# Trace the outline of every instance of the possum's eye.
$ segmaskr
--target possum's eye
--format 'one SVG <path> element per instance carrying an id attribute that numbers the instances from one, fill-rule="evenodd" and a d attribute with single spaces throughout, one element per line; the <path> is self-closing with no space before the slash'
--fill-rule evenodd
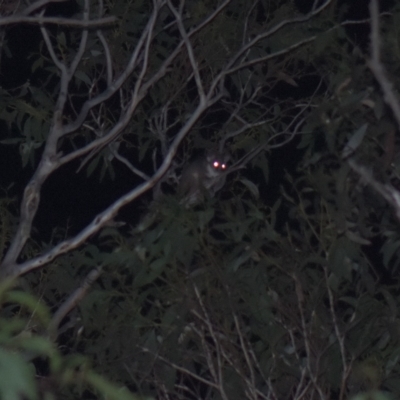
<path id="1" fill-rule="evenodd" d="M 214 157 L 212 164 L 213 168 L 219 170 L 225 170 L 227 168 L 227 164 L 223 161 L 219 159 L 215 159 Z"/>

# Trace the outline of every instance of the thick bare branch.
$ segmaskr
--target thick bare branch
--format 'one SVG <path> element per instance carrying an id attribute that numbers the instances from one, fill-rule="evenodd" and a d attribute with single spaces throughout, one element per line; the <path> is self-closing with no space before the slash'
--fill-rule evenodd
<path id="1" fill-rule="evenodd" d="M 16 258 L 10 257 L 5 259 L 2 265 L 2 275 L 16 277 L 43 266 L 55 259 L 55 258 L 80 246 L 91 236 L 96 233 L 109 221 L 114 218 L 122 207 L 141 196 L 144 193 L 151 189 L 166 172 L 170 166 L 172 162 L 178 147 L 181 142 L 205 110 L 210 105 L 206 102 L 201 102 L 188 121 L 181 129 L 175 138 L 167 154 L 159 168 L 150 180 L 141 184 L 120 198 L 95 217 L 91 223 L 75 236 L 60 243 L 46 253 L 40 256 L 27 261 L 21 264 L 14 264 L 18 254 L 10 253 Z M 29 192 L 26 196 L 27 208 L 34 201 L 37 209 L 38 199 L 30 201 Z M 17 238 L 23 238 L 26 240 L 29 236 L 29 232 L 25 235 L 20 234 Z M 26 223 L 22 226 L 26 230 Z M 39 191 L 35 191 L 38 196 Z M 31 187 L 28 185 L 27 190 Z M 22 215 L 21 220 L 25 217 Z"/>
<path id="2" fill-rule="evenodd" d="M 383 184 L 378 181 L 367 168 L 356 163 L 353 159 L 349 159 L 348 163 L 352 169 L 360 175 L 363 181 L 369 185 L 377 192 L 394 208 L 397 219 L 400 221 L 400 192 L 393 187 L 392 185 L 388 184 Z"/>
<path id="3" fill-rule="evenodd" d="M 227 64 L 211 82 L 207 94 L 204 90 L 191 42 L 191 38 L 214 19 L 229 4 L 228 0 L 223 3 L 195 28 L 187 32 L 182 21 L 182 9 L 178 12 L 169 1 L 168 5 L 174 16 L 182 38 L 180 42 L 151 77 L 144 78 L 148 71 L 149 56 L 156 22 L 161 8 L 166 2 L 153 0 L 153 10 L 125 69 L 119 77 L 112 83 L 111 58 L 105 38 L 100 33 L 100 40 L 106 50 L 107 86 L 103 92 L 85 102 L 74 121 L 66 125 L 62 125 L 62 117 L 68 94 L 68 86 L 85 51 L 87 41 L 88 29 L 83 30 L 78 51 L 70 67 L 57 58 L 46 30 L 42 23 L 41 30 L 52 59 L 61 72 L 61 85 L 52 124 L 41 161 L 31 181 L 28 185 L 21 206 L 21 223 L 13 242 L 4 260 L 4 266 L 7 270 L 6 274 L 12 274 L 11 265 L 16 268 L 17 275 L 39 267 L 60 255 L 80 245 L 90 236 L 99 231 L 103 225 L 115 215 L 121 207 L 153 187 L 165 173 L 170 166 L 178 145 L 203 112 L 223 96 L 224 80 L 226 76 L 246 67 L 281 55 L 312 41 L 314 37 L 309 38 L 268 56 L 238 63 L 236 62 L 253 46 L 261 40 L 271 35 L 288 24 L 307 21 L 327 7 L 331 0 L 329 0 L 306 16 L 283 21 L 240 48 Z M 62 165 L 89 153 L 93 155 L 116 139 L 128 125 L 138 106 L 153 86 L 163 78 L 177 56 L 185 49 L 187 50 L 198 91 L 198 107 L 174 139 L 172 146 L 167 147 L 164 139 L 164 161 L 151 178 L 144 175 L 137 168 L 133 169 L 147 181 L 132 190 L 101 213 L 77 236 L 60 244 L 46 254 L 19 266 L 15 263 L 26 241 L 29 237 L 33 221 L 39 202 L 41 186 L 50 174 Z M 122 109 L 119 120 L 107 133 L 100 135 L 86 145 L 64 156 L 56 152 L 59 138 L 80 129 L 86 121 L 88 115 L 95 107 L 111 97 L 120 89 L 127 79 L 140 65 L 128 105 Z M 244 130 L 266 123 L 268 119 L 244 124 Z M 82 22 L 89 22 L 88 2 L 86 3 Z M 285 142 L 290 141 L 296 133 L 300 123 L 298 123 L 295 130 Z M 256 90 L 250 101 L 258 94 Z M 98 120 L 98 127 L 102 125 Z"/>
<path id="4" fill-rule="evenodd" d="M 204 90 L 199 71 L 195 57 L 193 48 L 190 41 L 182 20 L 182 15 L 178 12 L 176 10 L 170 0 L 168 0 L 168 4 L 170 9 L 174 15 L 181 35 L 185 44 L 194 75 L 198 93 L 199 97 L 202 98 L 204 97 Z"/>
<path id="5" fill-rule="evenodd" d="M 58 309 L 54 315 L 49 325 L 48 330 L 50 336 L 54 341 L 57 337 L 57 331 L 61 322 L 65 316 L 73 310 L 86 295 L 89 290 L 93 284 L 99 277 L 101 274 L 103 268 L 99 267 L 91 270 L 82 283 L 79 288 L 78 288 L 73 292 L 69 296 Z"/>
<path id="6" fill-rule="evenodd" d="M 43 25 L 55 25 L 77 27 L 86 28 L 99 28 L 97 27 L 113 24 L 117 22 L 117 17 L 107 17 L 101 18 L 94 20 L 90 20 L 86 21 L 79 19 L 73 19 L 57 17 L 46 17 L 44 16 L 32 17 L 15 15 L 13 16 L 0 18 L 0 26 L 6 26 L 24 23 L 26 24 Z"/>
<path id="7" fill-rule="evenodd" d="M 371 0 L 370 5 L 371 29 L 371 60 L 369 61 L 369 65 L 384 94 L 384 98 L 386 102 L 392 110 L 399 128 L 400 128 L 400 102 L 393 89 L 393 86 L 387 77 L 383 66 L 380 59 L 380 43 L 379 20 L 380 16 L 379 13 L 378 0 Z"/>

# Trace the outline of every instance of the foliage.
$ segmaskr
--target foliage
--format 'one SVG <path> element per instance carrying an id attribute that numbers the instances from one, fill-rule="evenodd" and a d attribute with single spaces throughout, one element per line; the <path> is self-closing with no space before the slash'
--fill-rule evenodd
<path id="1" fill-rule="evenodd" d="M 1 385 L 0 390 L 1 398 L 13 400 L 18 400 L 22 397 L 34 400 L 40 398 L 52 399 L 59 398 L 60 393 L 74 393 L 81 396 L 90 385 L 92 390 L 98 391 L 106 395 L 111 399 L 119 399 L 134 400 L 138 398 L 129 394 L 126 390 L 116 387 L 100 377 L 90 368 L 87 361 L 82 357 L 76 355 L 65 357 L 56 349 L 45 333 L 50 320 L 49 310 L 32 296 L 20 290 L 11 290 L 11 281 L 4 281 L 0 288 L 0 296 L 2 308 L 2 316 L 0 320 L 0 375 Z M 40 369 L 40 360 L 47 360 L 48 370 L 47 375 L 36 379 L 36 367 Z"/>
<path id="2" fill-rule="evenodd" d="M 33 23 L 32 34 L 42 34 L 30 51 L 30 77 L 23 82 L 2 85 L 0 117 L 8 137 L 0 142 L 33 175 L 23 190 L 10 182 L 0 203 L 1 297 L 3 305 L 0 322 L 0 388 L 3 398 L 39 398 L 36 373 L 59 386 L 62 398 L 133 398 L 131 393 L 161 399 L 384 399 L 400 397 L 400 338 L 398 265 L 400 261 L 397 132 L 400 119 L 395 96 L 385 84 L 386 73 L 393 87 L 398 87 L 396 40 L 398 5 L 379 18 L 385 22 L 382 31 L 376 30 L 378 14 L 371 11 L 371 28 L 381 42 L 381 60 L 377 55 L 378 42 L 371 42 L 371 56 L 364 50 L 366 43 L 354 43 L 351 29 L 361 24 L 346 20 L 346 11 L 331 0 L 318 2 L 303 15 L 291 1 L 210 1 L 91 1 L 78 2 L 70 16 L 52 20 L 50 4 L 40 4 L 49 11 L 42 17 L 34 5 L 1 18 L 8 34 L 11 24 Z M 192 208 L 183 207 L 175 188 L 183 167 L 192 157 L 217 146 L 229 150 L 234 165 L 222 191 Z M 106 205 L 91 195 L 92 212 L 69 230 L 66 215 L 62 226 L 52 226 L 49 232 L 35 231 L 36 217 L 52 208 L 51 200 L 46 198 L 46 182 L 57 179 L 66 191 L 85 192 L 63 168 L 86 173 L 88 185 L 95 175 L 103 197 L 113 196 Z M 23 290 L 10 290 L 8 277 L 17 278 Z M 12 57 L 18 57 L 11 41 L 4 45 Z M 22 208 L 18 213 L 11 196 L 18 196 Z M 113 194 L 114 182 L 129 182 Z M 55 394 L 52 386 L 46 398 Z"/>

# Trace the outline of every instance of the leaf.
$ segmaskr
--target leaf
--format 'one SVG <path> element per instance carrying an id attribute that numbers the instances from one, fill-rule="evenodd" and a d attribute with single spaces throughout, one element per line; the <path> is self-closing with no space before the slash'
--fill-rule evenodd
<path id="1" fill-rule="evenodd" d="M 57 35 L 57 39 L 58 43 L 59 43 L 65 47 L 66 47 L 66 37 L 64 32 L 62 32 Z"/>
<path id="2" fill-rule="evenodd" d="M 78 70 L 77 69 L 74 76 L 79 80 L 83 81 L 85 83 L 90 86 L 91 84 L 91 80 L 87 74 L 82 71 Z"/>
<path id="3" fill-rule="evenodd" d="M 387 303 L 390 309 L 390 312 L 393 317 L 394 317 L 398 314 L 397 311 L 397 307 L 396 302 L 392 295 L 389 291 L 384 288 L 381 291 L 384 296 Z"/>
<path id="4" fill-rule="evenodd" d="M 239 180 L 246 186 L 255 198 L 259 198 L 259 192 L 258 188 L 254 183 L 247 179 L 243 178 Z"/>
<path id="5" fill-rule="evenodd" d="M 230 269 L 234 272 L 236 272 L 240 266 L 248 260 L 251 256 L 252 255 L 251 252 L 246 251 L 235 259 L 230 265 Z"/>
<path id="6" fill-rule="evenodd" d="M 28 115 L 36 119 L 44 120 L 46 117 L 46 112 L 42 110 L 44 109 L 39 109 L 35 107 L 31 104 L 23 100 L 19 99 L 18 99 L 13 102 L 13 106 L 17 109 L 19 114 L 18 117 L 21 118 L 21 123 L 26 115 Z M 19 126 L 21 126 L 20 122 Z"/>
<path id="7" fill-rule="evenodd" d="M 281 70 L 277 72 L 276 77 L 279 79 L 277 80 L 282 80 L 290 85 L 295 86 L 293 87 L 298 87 L 298 85 L 296 82 L 292 77 Z"/>
<path id="8" fill-rule="evenodd" d="M 213 217 L 215 212 L 216 211 L 212 208 L 210 208 L 208 209 L 200 212 L 199 215 L 199 227 L 201 231 L 202 232 L 203 232 L 205 227 L 206 227 Z"/>
<path id="9" fill-rule="evenodd" d="M 22 142 L 23 139 L 19 138 L 15 138 L 13 139 L 9 138 L 11 139 L 5 139 L 0 141 L 0 144 L 11 145 L 17 144 L 21 142 Z"/>
<path id="10" fill-rule="evenodd" d="M 22 395 L 25 399 L 36 400 L 38 397 L 35 376 L 35 369 L 32 364 L 27 363 L 20 354 L 8 351 L 0 347 L 0 398 L 10 400 L 20 400 Z"/>
<path id="11" fill-rule="evenodd" d="M 259 167 L 262 171 L 265 180 L 265 184 L 269 182 L 269 175 L 270 173 L 269 169 L 269 165 L 267 157 L 265 153 L 264 153 L 257 157 L 257 167 Z"/>
<path id="12" fill-rule="evenodd" d="M 86 172 L 86 176 L 89 177 L 91 176 L 94 171 L 97 167 L 99 163 L 100 159 L 100 156 L 98 155 L 91 161 L 87 168 Z"/>
<path id="13" fill-rule="evenodd" d="M 25 137 L 30 139 L 31 137 L 31 118 L 27 118 L 24 124 L 23 130 L 23 134 Z"/>
<path id="14" fill-rule="evenodd" d="M 371 245 L 371 241 L 362 237 L 356 233 L 349 230 L 346 230 L 345 234 L 347 238 L 356 243 L 363 245 Z"/>
<path id="15" fill-rule="evenodd" d="M 400 248 L 400 240 L 395 240 L 393 243 L 393 241 L 389 239 L 383 245 L 380 250 L 380 251 L 383 255 L 383 265 L 387 268 L 389 268 L 389 264 L 392 258 Z"/>
<path id="16" fill-rule="evenodd" d="M 328 261 L 331 270 L 339 279 L 344 278 L 350 281 L 351 277 L 351 273 L 353 257 L 356 252 L 353 244 L 349 240 L 344 237 L 341 237 L 334 243 L 329 253 L 330 253 Z"/>
<path id="17" fill-rule="evenodd" d="M 27 351 L 31 354 L 33 353 L 38 356 L 46 356 L 50 357 L 54 359 L 56 353 L 52 343 L 49 339 L 43 337 L 35 336 L 29 336 L 27 337 L 23 335 L 19 335 L 10 341 L 10 345 L 16 345 L 16 347 L 23 349 Z"/>
<path id="18" fill-rule="evenodd" d="M 91 50 L 90 52 L 93 57 L 96 57 L 102 55 L 103 53 L 97 50 Z"/>
<path id="19" fill-rule="evenodd" d="M 126 388 L 122 388 L 112 384 L 105 379 L 104 377 L 97 374 L 93 372 L 87 372 L 85 378 L 87 382 L 88 382 L 95 388 L 105 395 L 107 399 L 114 400 L 153 400 L 150 398 L 139 397 L 130 393 Z"/>
<path id="20" fill-rule="evenodd" d="M 342 153 L 342 158 L 346 158 L 353 154 L 360 145 L 361 144 L 366 132 L 368 127 L 368 123 L 367 123 L 363 125 L 352 135 L 352 136 L 345 146 Z"/>
<path id="21" fill-rule="evenodd" d="M 382 392 L 367 392 L 365 393 L 359 394 L 351 398 L 350 400 L 393 400 L 393 398 L 387 394 L 386 394 Z"/>
<path id="22" fill-rule="evenodd" d="M 30 86 L 29 88 L 31 92 L 35 102 L 41 106 L 45 109 L 51 109 L 54 105 L 54 103 L 52 99 L 42 90 L 41 89 Z M 43 117 L 45 117 L 45 114 L 43 114 Z M 44 119 L 42 119 L 38 121 L 42 121 Z"/>
<path id="23" fill-rule="evenodd" d="M 157 276 L 162 273 L 165 267 L 166 263 L 165 259 L 163 258 L 158 258 L 150 264 L 150 269 L 154 271 L 157 275 Z"/>
<path id="24" fill-rule="evenodd" d="M 7 301 L 12 302 L 18 303 L 19 305 L 23 305 L 36 314 L 41 320 L 44 325 L 47 325 L 50 320 L 50 316 L 47 308 L 42 304 L 33 296 L 26 292 L 18 290 L 15 290 L 8 292 L 6 297 Z"/>
<path id="25" fill-rule="evenodd" d="M 42 68 L 44 63 L 44 61 L 43 57 L 38 58 L 32 65 L 32 69 L 31 67 L 32 72 L 35 72 L 38 68 Z"/>

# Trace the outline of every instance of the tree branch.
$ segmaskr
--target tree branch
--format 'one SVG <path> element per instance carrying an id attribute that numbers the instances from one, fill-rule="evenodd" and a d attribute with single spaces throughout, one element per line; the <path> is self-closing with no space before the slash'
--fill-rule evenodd
<path id="1" fill-rule="evenodd" d="M 12 16 L 0 18 L 0 26 L 6 26 L 18 24 L 48 25 L 53 24 L 53 25 L 68 26 L 87 29 L 90 28 L 99 28 L 97 27 L 113 24 L 118 21 L 116 17 L 106 17 L 93 20 L 89 20 L 85 21 L 84 20 L 68 18 L 56 17 L 48 17 L 42 16 L 32 17 L 17 15 Z M 68 0 L 61 0 L 66 1 Z"/>
<path id="2" fill-rule="evenodd" d="M 392 84 L 387 77 L 385 70 L 380 60 L 380 43 L 379 20 L 379 15 L 378 0 L 371 0 L 370 3 L 371 31 L 371 59 L 368 64 L 380 86 L 384 94 L 384 98 L 386 102 L 392 110 L 399 128 L 400 128 L 400 105 L 398 97 L 394 93 Z"/>

